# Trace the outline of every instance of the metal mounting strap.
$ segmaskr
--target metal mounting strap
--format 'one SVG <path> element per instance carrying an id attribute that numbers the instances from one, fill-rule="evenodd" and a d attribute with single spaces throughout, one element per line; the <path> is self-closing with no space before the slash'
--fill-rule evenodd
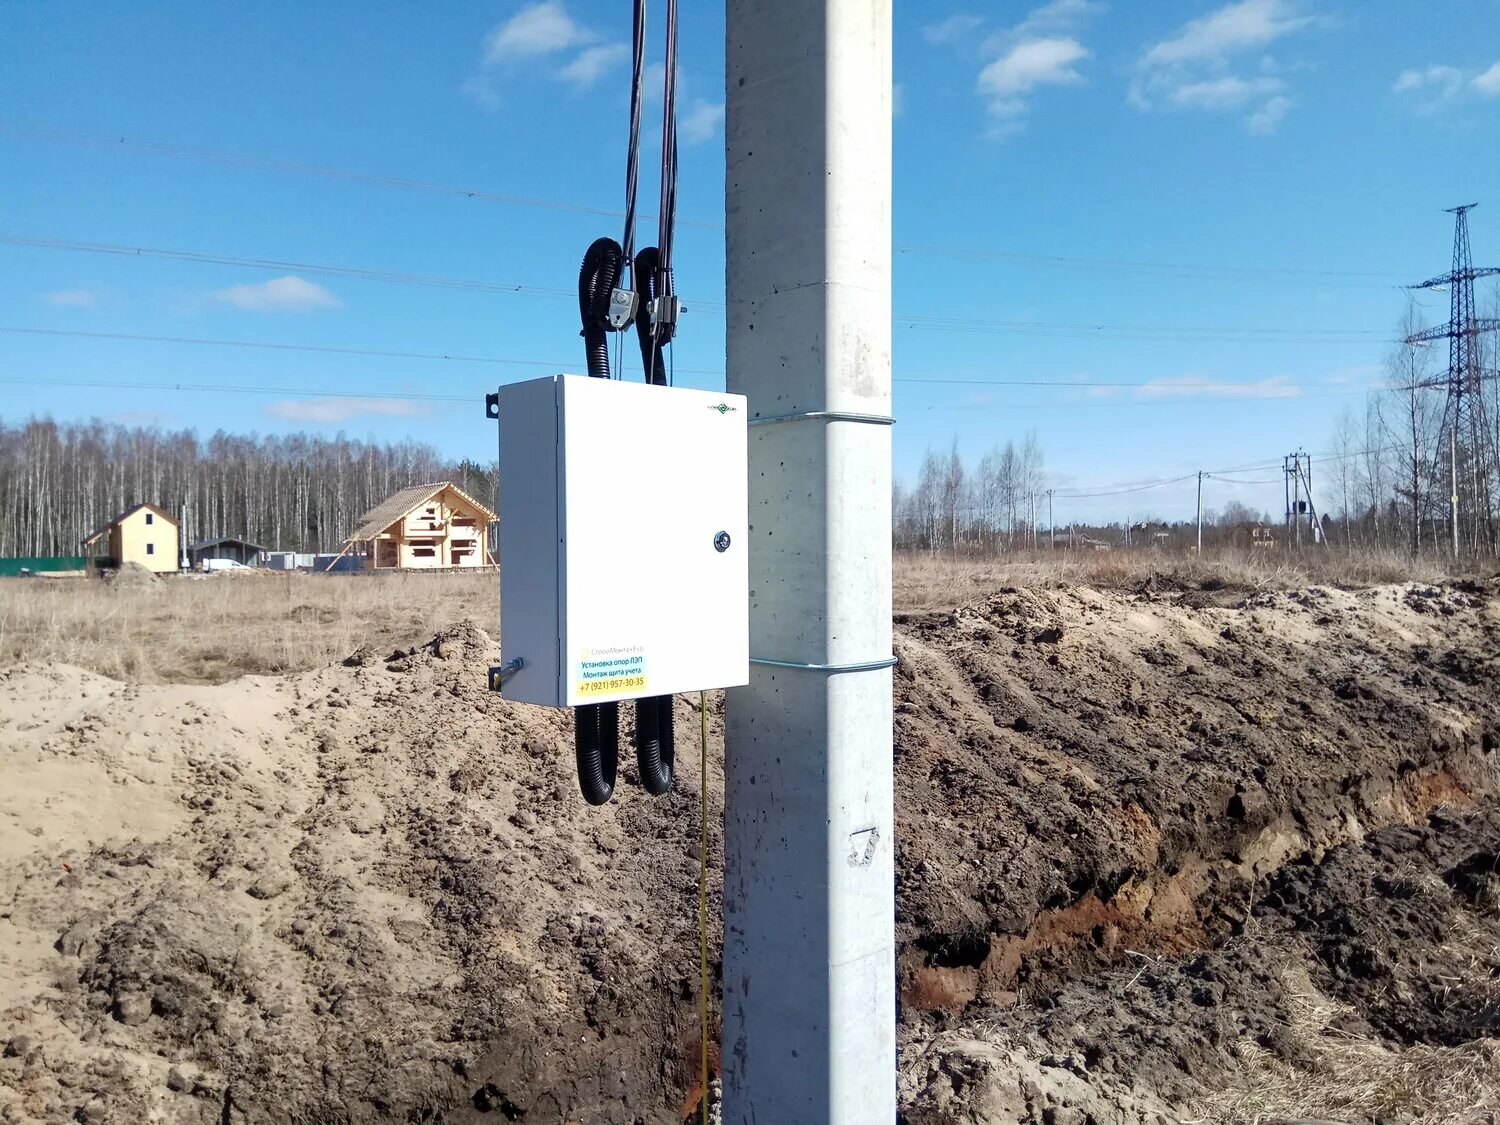
<path id="1" fill-rule="evenodd" d="M 893 416 L 841 411 L 831 411 L 821 410 L 749 419 L 747 425 L 754 426 L 804 420 L 844 421 L 880 425 L 893 425 L 896 420 Z"/>
<path id="2" fill-rule="evenodd" d="M 819 671 L 834 674 L 879 670 L 894 667 L 898 662 L 898 658 L 894 655 L 884 659 L 857 663 L 841 664 L 805 663 L 750 657 L 749 664 L 798 670 Z"/>

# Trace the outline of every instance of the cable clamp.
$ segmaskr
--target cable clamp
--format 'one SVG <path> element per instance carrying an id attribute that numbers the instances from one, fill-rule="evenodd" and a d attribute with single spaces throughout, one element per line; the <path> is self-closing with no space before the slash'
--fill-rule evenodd
<path id="1" fill-rule="evenodd" d="M 765 425 L 804 420 L 840 421 L 889 426 L 895 424 L 896 420 L 893 416 L 841 411 L 819 410 L 750 419 L 747 424 L 751 426 Z"/>
<path id="2" fill-rule="evenodd" d="M 637 294 L 632 290 L 621 288 L 615 288 L 611 290 L 607 321 L 611 328 L 618 331 L 628 327 L 634 320 L 637 308 Z"/>
<path id="3" fill-rule="evenodd" d="M 898 662 L 898 658 L 894 655 L 884 659 L 849 664 L 805 663 L 750 657 L 749 664 L 797 670 L 816 671 L 833 674 L 872 671 L 894 667 Z"/>
<path id="4" fill-rule="evenodd" d="M 669 327 L 675 326 L 680 315 L 688 310 L 675 295 L 663 295 L 651 299 L 646 306 L 653 326 Z"/>

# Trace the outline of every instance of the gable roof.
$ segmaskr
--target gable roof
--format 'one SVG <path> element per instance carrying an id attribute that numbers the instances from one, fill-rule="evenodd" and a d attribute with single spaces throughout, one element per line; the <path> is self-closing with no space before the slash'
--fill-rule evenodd
<path id="1" fill-rule="evenodd" d="M 148 503 L 135 505 L 123 511 L 95 529 L 81 541 L 81 545 L 86 546 L 101 538 L 114 526 L 141 509 L 147 509 L 167 521 L 175 528 L 179 526 L 177 520 L 167 511 L 156 505 Z"/>
<path id="2" fill-rule="evenodd" d="M 270 549 L 242 538 L 231 536 L 223 536 L 202 540 L 188 545 L 187 549 L 190 553 L 204 549 L 225 544 L 233 544 L 254 549 L 259 552 L 268 553 Z"/>
<path id="3" fill-rule="evenodd" d="M 467 505 L 490 521 L 495 519 L 495 513 L 475 500 L 451 482 L 435 482 L 413 486 L 400 490 L 363 515 L 346 542 L 354 542 L 375 539 L 395 523 L 442 491 L 451 490 Z"/>

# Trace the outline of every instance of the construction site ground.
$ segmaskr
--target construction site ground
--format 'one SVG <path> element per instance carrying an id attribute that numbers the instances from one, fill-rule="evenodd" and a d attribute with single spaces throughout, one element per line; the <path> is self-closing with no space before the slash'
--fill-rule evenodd
<path id="1" fill-rule="evenodd" d="M 896 612 L 895 735 L 900 1104 L 905 1125 L 1133 1125 L 1140 1122 L 1500 1123 L 1500 579 L 1312 586 L 1159 576 L 1090 585 L 995 566 L 951 596 L 908 590 Z M 497 658 L 492 612 L 466 595 L 378 623 L 286 584 L 250 578 L 222 586 L 295 630 L 355 632 L 338 656 L 275 674 L 240 674 L 224 660 L 118 665 L 10 641 L 0 686 L 0 1121 L 53 1123 L 680 1123 L 698 1105 L 698 772 L 695 700 L 678 700 L 678 789 L 652 800 L 626 764 L 617 798 L 595 810 L 577 796 L 568 714 L 510 703 L 486 689 L 485 668 Z M 723 699 L 709 703 L 710 917 L 717 980 Z M 188 586 L 91 592 L 119 600 L 117 621 L 143 598 L 158 617 Z M 328 576 L 321 591 L 364 581 Z"/>

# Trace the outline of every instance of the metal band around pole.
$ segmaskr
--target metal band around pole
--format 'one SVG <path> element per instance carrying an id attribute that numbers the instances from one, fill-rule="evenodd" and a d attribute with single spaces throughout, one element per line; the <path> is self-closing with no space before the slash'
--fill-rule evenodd
<path id="1" fill-rule="evenodd" d="M 808 671 L 818 671 L 833 674 L 880 670 L 893 667 L 898 663 L 898 658 L 894 655 L 884 659 L 850 664 L 805 663 L 750 657 L 749 663 L 756 665 Z"/>
<path id="2" fill-rule="evenodd" d="M 869 414 L 854 412 L 820 410 L 750 419 L 746 425 L 754 426 L 804 420 L 843 421 L 879 425 L 893 425 L 896 420 L 893 416 Z"/>

